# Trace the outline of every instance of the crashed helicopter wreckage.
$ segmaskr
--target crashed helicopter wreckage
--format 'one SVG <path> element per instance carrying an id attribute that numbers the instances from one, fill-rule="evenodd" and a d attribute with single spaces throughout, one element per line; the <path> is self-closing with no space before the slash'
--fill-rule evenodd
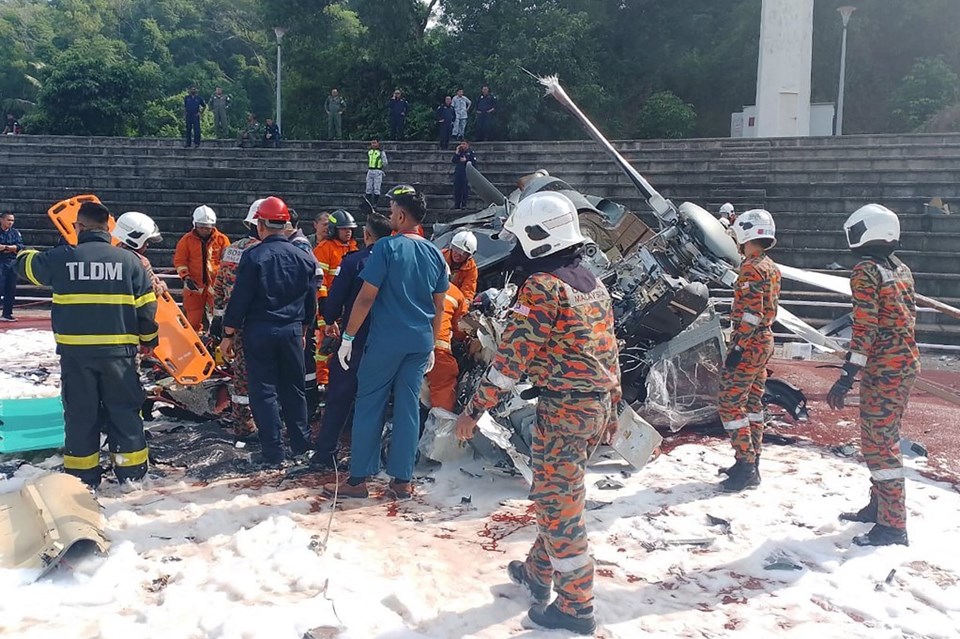
<path id="1" fill-rule="evenodd" d="M 729 288 L 735 280 L 740 258 L 736 245 L 719 220 L 698 205 L 686 201 L 678 207 L 658 193 L 591 123 L 554 78 L 537 78 L 553 96 L 581 122 L 589 135 L 605 149 L 646 199 L 658 230 L 644 223 L 638 215 L 605 198 L 583 194 L 542 170 L 519 179 L 518 188 L 507 197 L 471 165 L 466 166 L 470 184 L 489 205 L 483 211 L 434 227 L 434 243 L 445 247 L 457 231 L 471 230 L 477 238 L 481 291 L 479 308 L 467 320 L 482 345 L 481 356 L 462 364 L 459 401 L 462 406 L 476 389 L 496 349 L 517 287 L 511 283 L 510 256 L 514 240 L 499 236 L 505 219 L 522 199 L 538 192 L 554 191 L 562 193 L 577 205 L 582 233 L 593 241 L 584 251 L 584 263 L 606 284 L 614 301 L 615 327 L 619 340 L 624 402 L 619 406 L 621 433 L 640 445 L 613 447 L 634 466 L 641 467 L 660 439 L 651 426 L 675 432 L 684 426 L 716 420 L 720 372 L 726 349 L 719 317 L 710 301 L 708 284 Z M 535 399 L 525 397 L 522 385 L 489 415 L 473 445 L 484 457 L 499 459 L 499 466 L 511 465 L 528 477 L 529 469 L 517 462 L 518 450 L 528 454 L 535 417 Z M 798 387 L 771 377 L 766 384 L 763 404 L 781 406 L 795 421 L 807 419 L 806 399 Z M 781 307 L 777 320 L 786 329 L 813 344 L 819 351 L 842 355 L 841 345 Z M 421 453 L 437 458 L 457 455 L 448 437 L 452 437 L 451 415 L 436 418 L 428 427 Z M 842 284 L 817 284 L 822 275 L 782 266 L 784 277 L 834 291 Z M 918 387 L 958 403 L 960 396 L 923 379 Z M 934 300 L 919 297 L 920 304 L 957 316 L 958 311 Z"/>

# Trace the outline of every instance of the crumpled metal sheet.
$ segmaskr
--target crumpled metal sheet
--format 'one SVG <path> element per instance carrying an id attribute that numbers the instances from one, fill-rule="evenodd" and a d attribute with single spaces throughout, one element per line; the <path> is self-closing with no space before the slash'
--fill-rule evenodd
<path id="1" fill-rule="evenodd" d="M 60 561 L 72 548 L 84 542 L 91 544 L 94 549 L 102 553 L 108 551 L 109 543 L 103 532 L 103 520 L 98 502 L 86 486 L 76 477 L 60 473 L 52 473 L 27 480 L 20 490 L 0 495 L 0 568 L 36 570 L 38 579 L 57 566 Z"/>

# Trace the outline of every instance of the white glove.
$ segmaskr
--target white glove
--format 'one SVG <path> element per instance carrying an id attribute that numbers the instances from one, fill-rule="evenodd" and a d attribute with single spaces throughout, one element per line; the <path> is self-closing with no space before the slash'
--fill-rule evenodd
<path id="1" fill-rule="evenodd" d="M 348 363 L 351 357 L 353 345 L 353 341 L 343 340 L 339 348 L 337 353 L 340 364 L 345 371 L 350 369 Z"/>
<path id="2" fill-rule="evenodd" d="M 431 372 L 434 367 L 435 363 L 435 351 L 430 351 L 428 356 L 426 368 L 425 373 Z"/>

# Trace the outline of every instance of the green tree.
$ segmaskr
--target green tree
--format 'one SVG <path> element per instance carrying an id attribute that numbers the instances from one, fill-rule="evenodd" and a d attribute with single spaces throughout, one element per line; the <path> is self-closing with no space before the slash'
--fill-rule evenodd
<path id="1" fill-rule="evenodd" d="M 647 99 L 639 113 L 637 135 L 642 138 L 681 138 L 688 137 L 696 127 L 697 119 L 697 114 L 692 105 L 684 103 L 679 97 L 668 91 L 662 91 L 652 95 Z"/>
<path id="2" fill-rule="evenodd" d="M 960 88 L 960 80 L 954 70 L 941 58 L 926 58 L 917 60 L 911 70 L 903 79 L 891 98 L 893 119 L 905 131 L 912 131 L 924 124 L 933 116 L 945 108 L 953 105 L 957 102 Z"/>
<path id="3" fill-rule="evenodd" d="M 141 133 L 140 121 L 147 104 L 159 94 L 159 69 L 153 64 L 139 65 L 121 50 L 105 41 L 95 40 L 87 45 L 71 48 L 58 57 L 39 95 L 38 103 L 39 113 L 30 123 L 40 132 L 56 134 L 122 136 Z"/>

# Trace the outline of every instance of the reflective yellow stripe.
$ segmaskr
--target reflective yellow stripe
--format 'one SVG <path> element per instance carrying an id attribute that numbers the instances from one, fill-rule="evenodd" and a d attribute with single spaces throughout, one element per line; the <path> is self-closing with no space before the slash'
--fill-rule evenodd
<path id="1" fill-rule="evenodd" d="M 43 286 L 35 277 L 33 273 L 32 264 L 33 260 L 39 252 L 35 250 L 31 251 L 28 251 L 24 264 L 26 277 L 34 284 L 38 286 Z"/>
<path id="2" fill-rule="evenodd" d="M 115 466 L 124 467 L 138 466 L 147 462 L 148 460 L 148 450 L 146 447 L 135 452 L 125 453 L 110 453 Z"/>
<path id="3" fill-rule="evenodd" d="M 151 292 L 142 296 L 136 298 L 132 295 L 124 294 L 53 294 L 53 303 L 63 305 L 84 305 L 89 304 L 122 305 L 134 306 L 139 308 L 149 303 L 156 302 L 156 297 L 155 293 Z"/>
<path id="4" fill-rule="evenodd" d="M 117 334 L 111 335 L 71 335 L 55 334 L 55 340 L 58 344 L 76 346 L 98 346 L 121 345 L 138 345 L 140 341 L 139 335 L 121 335 Z"/>
<path id="5" fill-rule="evenodd" d="M 156 294 L 152 291 L 148 293 L 139 297 L 135 298 L 134 302 L 134 306 L 138 308 L 146 305 L 150 303 L 155 303 L 157 300 Z"/>
<path id="6" fill-rule="evenodd" d="M 324 270 L 329 270 L 330 268 L 329 264 L 320 262 L 318 262 L 318 265 Z"/>
<path id="7" fill-rule="evenodd" d="M 149 342 L 158 337 L 158 331 L 153 333 L 139 336 L 140 342 Z"/>
<path id="8" fill-rule="evenodd" d="M 99 465 L 99 451 L 87 456 L 81 457 L 68 455 L 64 455 L 64 468 L 74 470 L 87 470 L 95 468 Z"/>

